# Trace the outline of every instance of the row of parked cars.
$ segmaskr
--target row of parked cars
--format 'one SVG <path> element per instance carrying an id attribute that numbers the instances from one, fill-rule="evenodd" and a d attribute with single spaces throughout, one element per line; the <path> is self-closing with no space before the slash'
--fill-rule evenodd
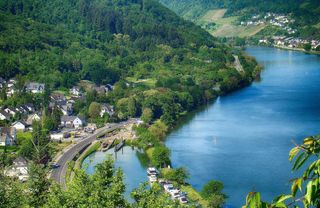
<path id="1" fill-rule="evenodd" d="M 157 169 L 153 167 L 151 167 L 147 169 L 147 172 L 149 181 L 151 184 L 157 182 L 164 188 L 164 191 L 170 195 L 172 200 L 179 200 L 180 202 L 180 203 L 184 204 L 188 203 L 187 197 L 187 193 L 183 192 L 179 189 L 174 187 L 174 185 L 170 182 L 163 179 L 158 179 L 159 173 Z"/>

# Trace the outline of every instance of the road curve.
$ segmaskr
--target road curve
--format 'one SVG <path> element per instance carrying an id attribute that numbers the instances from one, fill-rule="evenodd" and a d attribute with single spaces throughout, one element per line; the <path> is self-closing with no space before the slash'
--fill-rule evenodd
<path id="1" fill-rule="evenodd" d="M 95 140 L 97 135 L 107 130 L 113 130 L 117 128 L 121 127 L 129 123 L 127 122 L 117 124 L 113 124 L 109 126 L 104 127 L 100 129 L 93 134 L 85 138 L 81 141 L 73 146 L 69 149 L 65 151 L 56 163 L 60 167 L 53 170 L 50 177 L 58 183 L 64 188 L 66 188 L 66 178 L 65 178 L 68 166 L 68 162 L 73 160 L 78 153 L 89 145 Z"/>

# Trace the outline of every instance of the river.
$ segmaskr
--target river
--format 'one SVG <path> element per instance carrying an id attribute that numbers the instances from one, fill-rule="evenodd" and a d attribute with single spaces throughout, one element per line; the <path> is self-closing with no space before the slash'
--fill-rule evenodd
<path id="1" fill-rule="evenodd" d="M 293 141 L 298 143 L 306 136 L 320 133 L 320 56 L 273 48 L 257 47 L 249 47 L 246 51 L 249 55 L 254 56 L 264 69 L 261 76 L 262 80 L 226 96 L 220 97 L 213 103 L 194 113 L 173 131 L 166 139 L 166 144 L 172 152 L 172 162 L 174 167 L 185 166 L 191 175 L 189 182 L 198 190 L 208 181 L 212 179 L 223 181 L 225 187 L 224 191 L 229 197 L 227 202 L 237 208 L 245 203 L 246 194 L 253 190 L 261 192 L 263 200 L 270 200 L 280 193 L 288 193 L 290 189 L 289 179 L 294 176 L 291 172 L 291 165 L 288 160 L 288 152 L 293 146 Z M 138 166 L 130 157 L 125 157 L 127 162 L 115 161 L 124 169 L 132 170 L 136 168 L 139 173 L 125 172 L 128 184 L 131 184 L 146 180 L 145 172 L 142 166 Z M 136 154 L 132 151 L 131 156 Z"/>

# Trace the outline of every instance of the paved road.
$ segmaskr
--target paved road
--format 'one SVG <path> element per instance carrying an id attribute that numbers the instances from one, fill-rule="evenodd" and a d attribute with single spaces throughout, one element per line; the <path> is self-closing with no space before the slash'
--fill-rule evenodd
<path id="1" fill-rule="evenodd" d="M 65 178 L 68 166 L 68 162 L 73 160 L 78 153 L 85 148 L 95 140 L 97 135 L 104 131 L 108 130 L 112 130 L 123 126 L 131 122 L 129 121 L 130 122 L 125 122 L 117 124 L 112 124 L 108 126 L 102 128 L 98 130 L 93 134 L 83 139 L 83 140 L 76 144 L 72 147 L 64 152 L 62 156 L 60 157 L 56 163 L 56 164 L 60 166 L 59 168 L 53 169 L 52 173 L 51 174 L 51 178 L 60 184 L 65 188 L 66 186 L 66 180 Z"/>

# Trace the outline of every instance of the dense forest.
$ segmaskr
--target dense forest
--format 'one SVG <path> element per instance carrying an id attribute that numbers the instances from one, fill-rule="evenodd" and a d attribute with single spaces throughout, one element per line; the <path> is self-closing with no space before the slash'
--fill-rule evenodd
<path id="1" fill-rule="evenodd" d="M 49 1 L 39 0 L 31 1 L 23 0 L 19 1 L 8 0 L 0 2 L 0 73 L 3 78 L 8 79 L 14 77 L 18 74 L 28 80 L 43 82 L 53 90 L 70 88 L 83 79 L 92 81 L 98 85 L 103 84 L 115 84 L 115 90 L 104 100 L 116 105 L 121 120 L 129 117 L 140 116 L 145 108 L 152 109 L 153 119 L 163 118 L 167 124 L 171 124 L 180 114 L 212 99 L 219 93 L 224 93 L 250 83 L 259 70 L 255 61 L 239 52 L 237 52 L 245 70 L 244 73 L 238 73 L 234 66 L 234 59 L 231 49 L 216 42 L 215 38 L 194 24 L 184 20 L 157 2 L 150 0 L 134 0 L 130 1 L 116 0 L 97 0 L 93 1 L 81 0 L 73 0 L 65 1 L 59 0 Z M 5 102 L 12 104 L 20 102 Z"/>
<path id="2" fill-rule="evenodd" d="M 274 0 L 272 1 L 258 0 L 189 0 L 160 0 L 162 3 L 174 11 L 181 16 L 187 19 L 192 20 L 196 20 L 210 10 L 220 8 L 226 8 L 227 10 L 226 16 L 232 16 L 236 15 L 241 17 L 252 16 L 253 14 L 257 14 L 269 12 L 289 14 L 292 14 L 294 19 L 296 20 L 295 25 L 302 30 L 305 36 L 312 36 L 316 33 L 320 33 L 318 25 L 320 21 L 320 1 L 316 0 Z"/>

